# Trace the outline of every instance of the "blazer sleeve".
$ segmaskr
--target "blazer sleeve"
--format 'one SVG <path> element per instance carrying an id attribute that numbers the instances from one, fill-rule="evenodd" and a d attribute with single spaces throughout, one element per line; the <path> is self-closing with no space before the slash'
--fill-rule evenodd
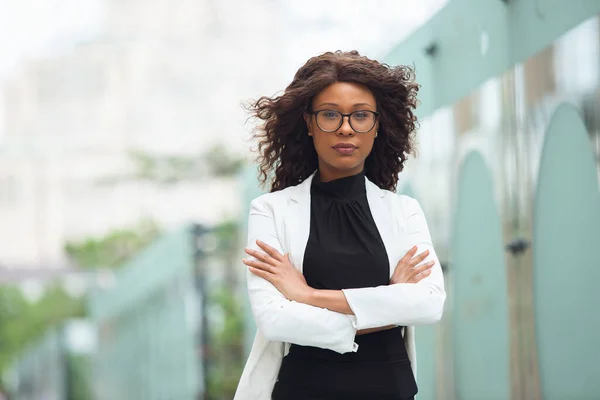
<path id="1" fill-rule="evenodd" d="M 247 282 L 251 308 L 258 328 L 267 339 L 271 340 L 329 349 L 339 353 L 356 352 L 359 346 L 354 342 L 357 330 L 348 315 L 288 300 L 276 287 L 266 280 L 253 274 L 246 268 Z M 283 254 L 284 252 L 276 231 L 272 207 L 259 198 L 251 203 L 248 228 L 248 247 L 262 251 L 256 244 L 257 239 L 269 244 Z"/>
<path id="2" fill-rule="evenodd" d="M 417 283 L 404 283 L 368 288 L 348 289 L 342 290 L 354 314 L 353 322 L 356 329 L 364 329 L 392 325 L 408 326 L 432 324 L 439 321 L 442 317 L 446 295 L 444 287 L 444 279 L 440 264 L 433 247 L 430 234 L 424 214 L 418 202 L 411 198 L 404 196 L 398 196 L 399 203 L 397 206 L 403 209 L 407 227 L 407 246 L 418 246 L 418 254 L 429 249 L 429 256 L 422 262 L 435 261 L 431 274 Z"/>

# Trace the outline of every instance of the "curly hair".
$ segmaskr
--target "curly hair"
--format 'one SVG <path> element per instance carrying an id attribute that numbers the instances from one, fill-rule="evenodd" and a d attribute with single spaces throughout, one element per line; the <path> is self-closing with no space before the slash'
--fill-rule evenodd
<path id="1" fill-rule="evenodd" d="M 380 188 L 395 191 L 399 174 L 403 169 L 409 154 L 415 154 L 414 136 L 417 125 L 417 119 L 414 113 L 417 103 L 418 84 L 414 80 L 414 69 L 408 66 L 392 67 L 360 55 L 357 51 L 344 52 L 336 51 L 310 58 L 296 73 L 293 80 L 282 95 L 271 98 L 264 96 L 252 102 L 248 108 L 252 116 L 264 122 L 254 131 L 253 138 L 258 140 L 259 181 L 263 186 L 270 179 L 271 193 L 300 183 L 312 174 L 318 167 L 317 154 L 303 116 L 305 112 L 310 110 L 312 99 L 326 87 L 336 82 L 350 82 L 366 86 L 374 95 L 380 117 L 377 140 L 365 162 L 365 175 Z"/>

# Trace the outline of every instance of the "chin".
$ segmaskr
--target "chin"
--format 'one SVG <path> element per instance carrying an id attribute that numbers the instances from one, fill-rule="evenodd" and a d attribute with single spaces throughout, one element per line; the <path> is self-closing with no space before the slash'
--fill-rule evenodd
<path id="1" fill-rule="evenodd" d="M 362 163 L 361 161 L 348 157 L 348 159 L 346 160 L 334 160 L 334 162 L 329 163 L 330 166 L 335 169 L 339 171 L 350 171 L 357 170 L 361 169 Z"/>

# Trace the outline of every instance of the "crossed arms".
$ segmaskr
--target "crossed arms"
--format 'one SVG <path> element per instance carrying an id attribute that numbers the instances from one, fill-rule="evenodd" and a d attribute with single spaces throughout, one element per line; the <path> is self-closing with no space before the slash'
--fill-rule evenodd
<path id="1" fill-rule="evenodd" d="M 441 318 L 445 297 L 442 271 L 434 251 L 426 221 L 419 204 L 410 198 L 407 214 L 408 242 L 418 246 L 419 252 L 428 251 L 428 256 L 425 261 L 434 263 L 429 274 L 417 283 L 398 283 L 370 288 L 348 289 L 341 291 L 312 291 L 309 297 L 289 296 L 303 301 L 290 300 L 267 280 L 248 269 L 247 281 L 251 307 L 258 327 L 267 339 L 328 349 L 341 353 L 357 351 L 358 346 L 353 342 L 358 331 L 364 332 L 392 325 L 410 326 L 436 323 Z M 272 211 L 258 199 L 251 203 L 248 232 L 248 248 L 257 251 L 264 251 L 257 245 L 257 240 L 266 244 L 282 255 L 283 250 L 277 235 Z"/>

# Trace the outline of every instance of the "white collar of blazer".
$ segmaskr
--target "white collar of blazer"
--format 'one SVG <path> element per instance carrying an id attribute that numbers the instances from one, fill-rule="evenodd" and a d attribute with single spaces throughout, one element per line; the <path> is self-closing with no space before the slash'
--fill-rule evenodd
<path id="1" fill-rule="evenodd" d="M 294 237 L 285 238 L 285 246 L 289 251 L 293 264 L 302 272 L 303 258 L 310 231 L 310 192 L 311 183 L 316 173 L 315 172 L 300 184 L 289 188 L 289 205 L 287 217 L 283 220 L 290 225 L 285 231 Z M 390 278 L 393 273 L 395 264 L 399 258 L 396 251 L 390 251 L 393 249 L 406 250 L 405 246 L 400 246 L 400 232 L 392 222 L 398 220 L 394 215 L 394 208 L 389 206 L 384 200 L 385 197 L 394 193 L 381 189 L 365 177 L 367 198 L 373 218 L 382 238 L 385 247 L 388 251 L 388 257 L 390 265 Z"/>

